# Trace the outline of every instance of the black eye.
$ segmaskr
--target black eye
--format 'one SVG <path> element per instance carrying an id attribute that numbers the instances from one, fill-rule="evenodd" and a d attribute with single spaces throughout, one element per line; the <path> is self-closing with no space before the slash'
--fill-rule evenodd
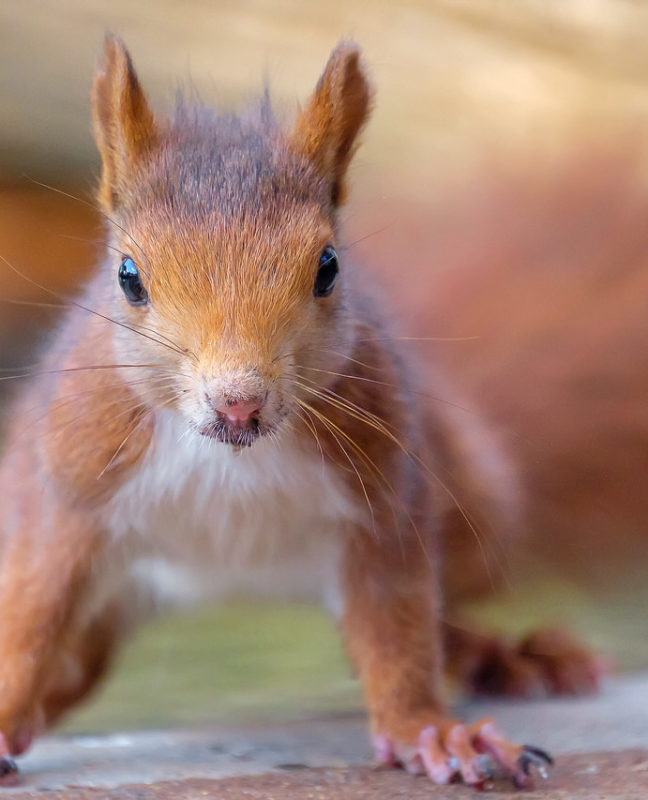
<path id="1" fill-rule="evenodd" d="M 137 267 L 132 258 L 127 257 L 122 260 L 118 275 L 119 283 L 129 303 L 133 305 L 143 305 L 147 303 L 148 299 L 148 295 L 142 284 Z"/>
<path id="2" fill-rule="evenodd" d="M 314 297 L 327 297 L 332 293 L 339 271 L 339 266 L 337 254 L 334 248 L 329 245 L 324 248 L 320 257 L 318 270 L 314 285 L 313 291 Z"/>

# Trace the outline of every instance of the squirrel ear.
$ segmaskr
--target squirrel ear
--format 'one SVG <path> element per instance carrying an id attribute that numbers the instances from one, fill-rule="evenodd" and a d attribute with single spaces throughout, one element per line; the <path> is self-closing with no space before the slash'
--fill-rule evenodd
<path id="1" fill-rule="evenodd" d="M 372 96 L 371 88 L 360 62 L 360 49 L 355 43 L 341 42 L 333 51 L 313 94 L 304 108 L 300 109 L 291 139 L 295 147 L 315 164 L 319 173 L 330 182 L 332 204 L 337 206 L 344 202 L 345 194 L 344 175 L 355 150 L 357 135 L 369 116 Z"/>
<path id="2" fill-rule="evenodd" d="M 102 160 L 103 167 L 99 195 L 100 202 L 108 209 L 114 210 L 121 205 L 128 178 L 134 166 L 154 145 L 157 139 L 157 129 L 153 114 L 135 73 L 130 56 L 124 44 L 118 37 L 108 34 L 105 39 L 103 63 L 95 74 L 92 91 L 92 107 L 94 135 Z"/>

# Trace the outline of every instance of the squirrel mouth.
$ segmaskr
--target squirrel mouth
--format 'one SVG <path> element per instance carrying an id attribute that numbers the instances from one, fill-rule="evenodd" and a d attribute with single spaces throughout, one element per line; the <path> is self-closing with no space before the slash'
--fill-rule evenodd
<path id="1" fill-rule="evenodd" d="M 198 432 L 202 435 L 220 442 L 232 445 L 236 448 L 249 447 L 264 433 L 258 419 L 252 418 L 244 423 L 240 424 L 233 423 L 220 415 L 218 418 L 206 425 L 199 428 Z"/>

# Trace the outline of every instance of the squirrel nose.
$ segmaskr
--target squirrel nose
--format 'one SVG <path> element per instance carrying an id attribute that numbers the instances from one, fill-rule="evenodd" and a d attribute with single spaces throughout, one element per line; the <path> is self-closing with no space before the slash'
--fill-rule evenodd
<path id="1" fill-rule="evenodd" d="M 260 412 L 264 402 L 262 398 L 258 397 L 244 400 L 238 400 L 226 399 L 221 403 L 216 406 L 216 410 L 226 418 L 230 422 L 239 425 L 249 422 L 251 418 Z"/>

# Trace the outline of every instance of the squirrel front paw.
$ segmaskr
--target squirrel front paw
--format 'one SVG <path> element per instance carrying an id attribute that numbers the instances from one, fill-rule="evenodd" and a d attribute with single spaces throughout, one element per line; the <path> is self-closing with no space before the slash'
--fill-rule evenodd
<path id="1" fill-rule="evenodd" d="M 20 784 L 20 773 L 18 767 L 13 759 L 9 756 L 0 757 L 0 787 L 14 787 Z"/>
<path id="2" fill-rule="evenodd" d="M 20 781 L 20 775 L 18 767 L 13 757 L 23 755 L 30 747 L 34 738 L 42 728 L 42 714 L 38 712 L 33 714 L 31 720 L 23 720 L 19 725 L 0 724 L 0 730 L 12 731 L 10 735 L 0 732 L 0 787 L 10 787 L 18 785 Z"/>
<path id="3" fill-rule="evenodd" d="M 20 775 L 18 767 L 16 763 L 10 754 L 10 748 L 4 735 L 0 732 L 0 787 L 10 787 L 17 786 L 20 781 Z"/>
<path id="4" fill-rule="evenodd" d="M 458 776 L 464 783 L 480 788 L 487 788 L 493 780 L 493 767 L 498 766 L 508 774 L 517 788 L 530 788 L 532 784 L 531 767 L 535 768 L 542 776 L 546 778 L 546 766 L 553 763 L 551 756 L 539 748 L 527 745 L 521 746 L 508 741 L 498 731 L 491 720 L 485 719 L 471 725 L 464 724 L 432 714 L 422 719 L 418 717 L 409 724 L 400 725 L 391 733 L 380 732 L 374 735 L 373 740 L 376 758 L 380 763 L 392 766 L 401 766 L 413 774 L 425 774 L 437 784 L 446 784 Z"/>

